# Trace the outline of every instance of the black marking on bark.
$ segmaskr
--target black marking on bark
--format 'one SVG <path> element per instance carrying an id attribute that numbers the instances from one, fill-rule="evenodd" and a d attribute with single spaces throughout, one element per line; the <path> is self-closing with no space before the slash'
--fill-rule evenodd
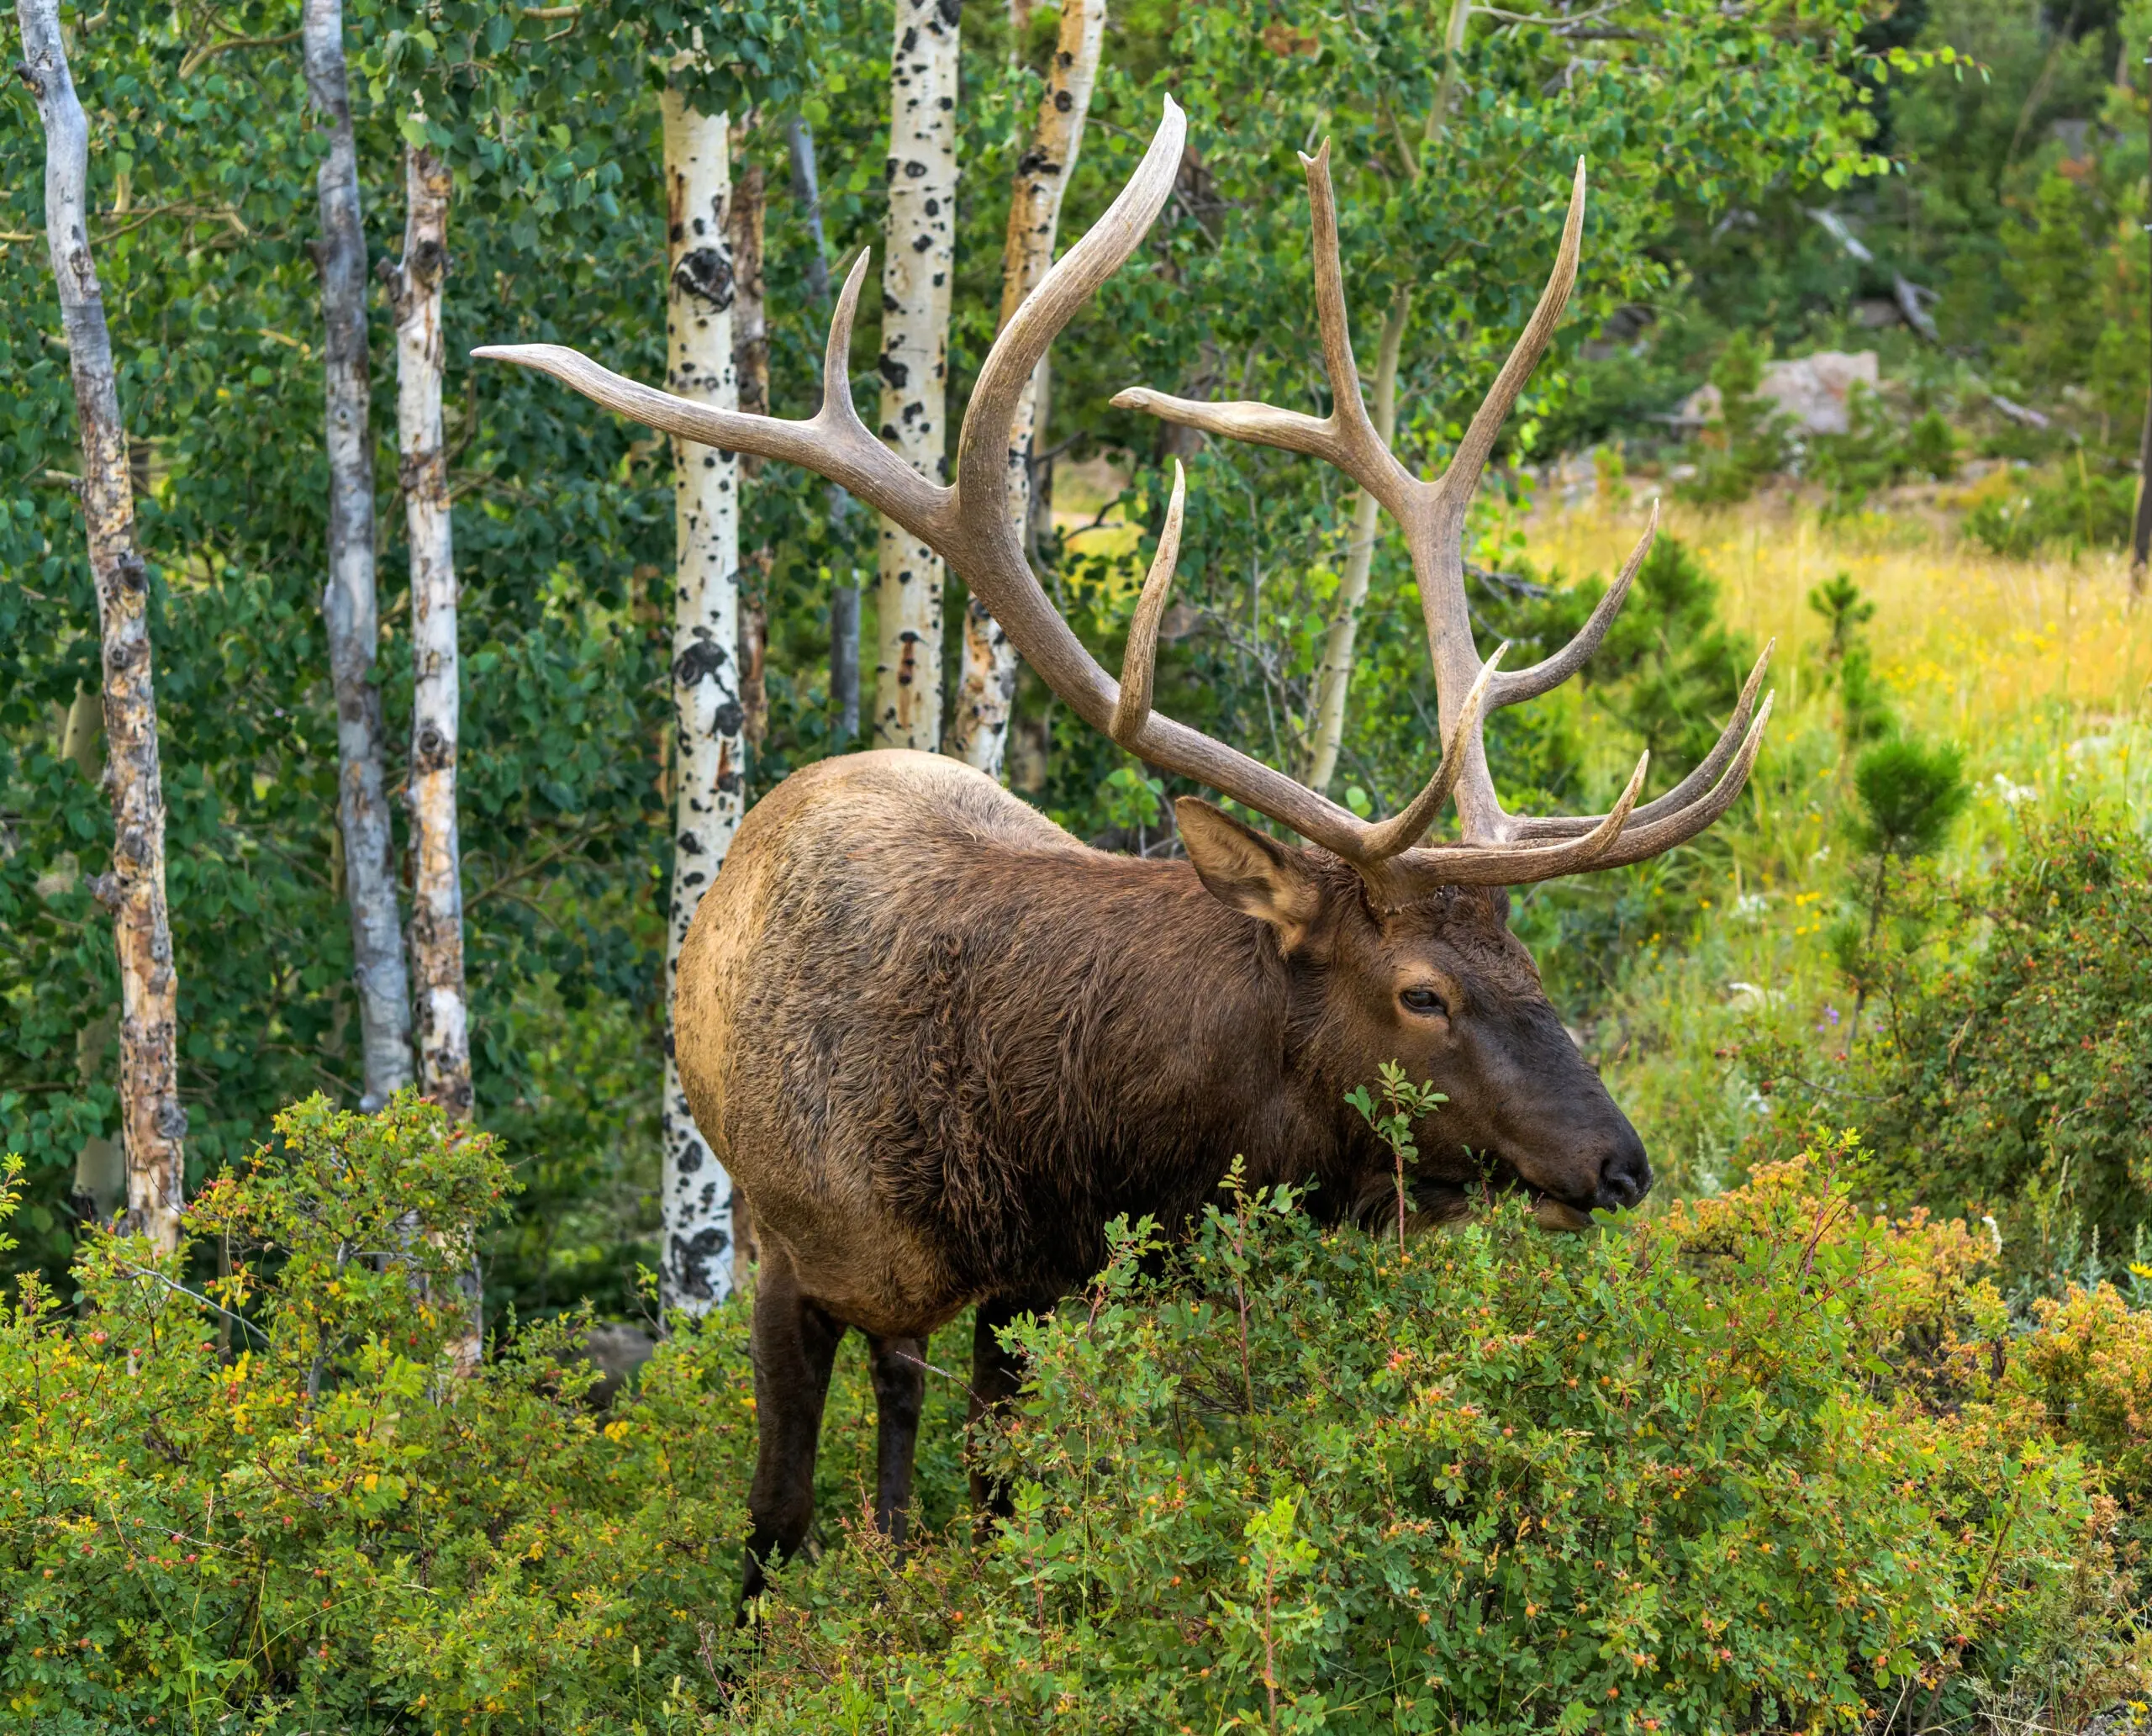
<path id="1" fill-rule="evenodd" d="M 1058 112 L 1066 113 L 1071 112 L 1074 105 L 1073 95 L 1069 91 L 1063 89 L 1055 93 L 1054 105 Z"/>
<path id="2" fill-rule="evenodd" d="M 692 688 L 705 678 L 714 678 L 727 662 L 726 649 L 712 639 L 699 639 L 683 651 L 675 660 L 672 673 L 676 685 Z"/>
<path id="3" fill-rule="evenodd" d="M 744 720 L 743 708 L 736 699 L 729 699 L 720 704 L 713 720 L 716 732 L 721 735 L 731 735 L 739 732 Z"/>
<path id="4" fill-rule="evenodd" d="M 733 303 L 735 290 L 732 263 L 722 248 L 701 246 L 683 255 L 672 271 L 672 285 L 683 293 L 703 302 L 716 311 L 723 311 Z"/>

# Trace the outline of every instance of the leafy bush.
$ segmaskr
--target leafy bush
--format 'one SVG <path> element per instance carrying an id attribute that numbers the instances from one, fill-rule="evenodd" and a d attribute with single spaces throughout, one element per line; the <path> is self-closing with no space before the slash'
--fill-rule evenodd
<path id="1" fill-rule="evenodd" d="M 2098 1246 L 2119 1253 L 2152 1226 L 2152 843 L 2133 828 L 2080 815 L 2035 828 L 1991 875 L 1933 892 L 1935 964 L 1910 954 L 1884 961 L 1878 987 L 1886 1005 L 1882 1040 L 1852 1054 L 1843 1090 L 1858 1094 L 1875 1153 L 1862 1184 L 1880 1197 L 1997 1221 L 2011 1279 L 2049 1290 L 2097 1257 Z M 1748 1051 L 1752 1072 L 1778 1108 L 1751 1146 L 1764 1159 L 1796 1149 L 1826 1113 L 1798 1081 L 1804 1066 L 1794 1048 L 1761 1039 Z"/>
<path id="2" fill-rule="evenodd" d="M 2046 546 L 2060 545 L 2073 549 L 2121 546 L 2130 535 L 2135 499 L 2135 478 L 2126 473 L 2110 476 L 2086 472 L 2081 462 L 2049 479 L 2030 481 L 2004 493 L 1980 500 L 1965 516 L 1964 531 L 1995 554 L 2028 558 Z"/>
<path id="3" fill-rule="evenodd" d="M 1510 1204 L 1460 1232 L 1411 1241 L 1317 1229 L 1282 1191 L 1211 1211 L 1184 1248 L 1130 1232 L 1088 1299 L 1015 1332 L 1032 1364 L 1030 1394 L 987 1445 L 1015 1491 L 1014 1517 L 981 1543 L 952 1512 L 961 1381 L 938 1381 L 921 1449 L 922 1547 L 899 1556 L 857 1518 L 843 1546 L 785 1570 L 748 1628 L 731 1625 L 754 1416 L 741 1306 L 676 1330 L 609 1417 L 586 1408 L 572 1321 L 529 1328 L 468 1379 L 453 1375 L 458 1314 L 427 1301 L 506 1183 L 492 1143 L 406 1097 L 377 1118 L 300 1105 L 249 1167 L 189 1214 L 189 1235 L 229 1251 L 214 1302 L 138 1241 L 94 1237 L 80 1258 L 81 1306 L 68 1310 L 31 1274 L 0 1325 L 0 1703 L 22 1730 L 747 1730 L 944 1728 L 1747 1729 L 1770 1723 L 1843 1728 L 1907 1698 L 1950 1715 L 2013 1676 L 2104 1695 L 2131 1682 L 2112 1511 L 2066 1441 L 2079 1442 L 2141 1500 L 2146 1324 L 2106 1295 L 2061 1307 L 1995 1372 L 2006 1311 L 1981 1272 L 1990 1240 L 1957 1224 L 1862 1218 L 1830 1176 L 1847 1144 L 1622 1234 L 1548 1237 Z M 864 1411 L 841 1373 L 830 1429 Z M 825 1473 L 823 1509 L 859 1511 Z"/>
<path id="4" fill-rule="evenodd" d="M 646 1371 L 633 1416 L 607 1422 L 577 1401 L 594 1375 L 572 1356 L 573 1321 L 530 1329 L 471 1379 L 455 1379 L 445 1348 L 463 1322 L 425 1300 L 426 1276 L 448 1276 L 464 1237 L 503 1201 L 508 1178 L 491 1142 L 406 1097 L 377 1118 L 333 1111 L 319 1097 L 279 1116 L 277 1139 L 188 1213 L 189 1236 L 229 1242 L 235 1264 L 222 1317 L 140 1240 L 93 1237 L 78 1258 L 76 1310 L 28 1275 L 0 1328 L 0 1699 L 14 1728 L 42 1733 L 211 1727 L 237 1708 L 269 1728 L 593 1728 L 715 1701 L 705 1658 L 731 1605 L 752 1429 L 737 1314 L 677 1337 Z M 238 1329 L 220 1355 L 218 1321 Z"/>
<path id="5" fill-rule="evenodd" d="M 1084 1306 L 1015 1331 L 1031 1360 L 1033 1396 L 1000 1440 L 999 1466 L 1015 1484 L 1015 1517 L 983 1552 L 946 1543 L 901 1562 L 870 1539 L 789 1579 L 767 1622 L 749 1703 L 757 1728 L 1151 1730 L 1698 1730 L 1856 1728 L 1904 1701 L 1962 1712 L 1981 1684 L 2046 1665 L 2047 1635 L 2081 1616 L 2119 1632 L 2121 1585 L 2093 1526 L 2101 1511 L 2076 1459 L 1978 1405 L 2004 1308 L 1978 1274 L 1987 1238 L 1958 1224 L 1862 1218 L 1819 1163 L 1765 1173 L 1748 1190 L 1611 1237 L 1549 1238 L 1514 1206 L 1411 1247 L 1314 1227 L 1282 1192 L 1212 1210 L 1184 1251 L 1130 1232 Z"/>

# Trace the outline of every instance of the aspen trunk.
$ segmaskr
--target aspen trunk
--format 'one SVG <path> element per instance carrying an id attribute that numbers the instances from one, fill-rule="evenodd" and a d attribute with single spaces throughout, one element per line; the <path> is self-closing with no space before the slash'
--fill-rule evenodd
<path id="1" fill-rule="evenodd" d="M 896 0 L 892 73 L 888 211 L 883 254 L 881 434 L 920 474 L 943 481 L 947 467 L 944 412 L 957 182 L 955 103 L 957 96 L 960 13 L 957 0 Z M 879 539 L 878 662 L 873 731 L 876 746 L 935 751 L 941 738 L 943 565 L 938 556 L 885 516 Z"/>
<path id="2" fill-rule="evenodd" d="M 677 578 L 672 657 L 676 826 L 666 967 L 667 1018 L 663 1118 L 662 1295 L 665 1306 L 704 1313 L 732 1290 L 732 1185 L 694 1126 L 673 1054 L 672 1009 L 680 947 L 701 898 L 719 870 L 741 815 L 744 788 L 738 662 L 738 462 L 733 453 L 675 440 Z M 725 234 L 731 193 L 727 117 L 700 114 L 670 88 L 663 97 L 664 158 L 668 203 L 667 386 L 673 393 L 730 410 L 738 406 L 733 360 L 734 272 Z"/>
<path id="3" fill-rule="evenodd" d="M 464 964 L 456 789 L 460 704 L 456 583 L 442 414 L 444 348 L 441 324 L 451 180 L 446 166 L 430 152 L 406 149 L 407 223 L 402 261 L 383 268 L 397 325 L 399 471 L 409 545 L 414 671 L 413 733 L 409 779 L 413 885 L 409 941 L 416 995 L 418 1058 L 422 1089 L 457 1119 L 469 1119 L 472 1100 Z"/>
<path id="4" fill-rule="evenodd" d="M 828 483 L 826 492 L 832 546 L 829 678 L 833 738 L 839 749 L 849 747 L 857 737 L 859 724 L 859 589 L 850 567 L 847 525 L 852 504 L 849 496 L 835 483 Z M 795 115 L 788 124 L 788 142 L 793 197 L 801 203 L 812 249 L 807 268 L 808 291 L 816 309 L 827 309 L 830 298 L 826 243 L 820 200 L 818 170 L 811 129 Z"/>
<path id="5" fill-rule="evenodd" d="M 328 141 L 316 182 L 322 236 L 313 251 L 321 282 L 324 321 L 325 434 L 330 477 L 329 573 L 323 604 L 338 720 L 340 824 L 363 1050 L 363 1109 L 377 1109 L 411 1079 L 409 994 L 393 867 L 391 821 L 384 792 L 382 707 L 372 678 L 378 639 L 367 314 L 367 251 L 361 219 L 356 147 L 348 100 L 340 0 L 303 0 L 302 33 L 306 84 Z"/>
<path id="6" fill-rule="evenodd" d="M 1100 54 L 1105 11 L 1105 0 L 1064 0 L 1057 48 L 1039 110 L 1031 145 L 1018 162 L 1004 253 L 1002 298 L 997 329 L 1007 323 L 1052 264 L 1061 204 L 1077 158 Z M 962 659 L 949 752 L 997 778 L 1001 774 L 1016 683 L 1018 658 L 1005 631 L 975 597 L 967 604 Z M 1032 456 L 1045 407 L 1049 361 L 1042 356 L 1028 383 L 1012 423 L 1007 455 L 1009 510 L 1031 544 Z"/>
<path id="7" fill-rule="evenodd" d="M 100 620 L 103 670 L 103 703 L 116 832 L 110 870 L 91 883 L 98 899 L 113 913 L 121 987 L 119 1075 L 129 1227 L 169 1253 L 177 1246 L 184 1177 L 182 1142 L 187 1121 L 177 1084 L 177 985 L 166 903 L 163 805 L 147 612 L 147 569 L 136 545 L 129 456 L 101 291 L 87 234 L 88 129 L 66 61 L 56 0 L 18 0 L 24 52 L 18 72 L 32 87 L 48 143 L 45 189 L 48 245 L 60 300 L 78 415 L 83 469 L 80 491 Z"/>
<path id="8" fill-rule="evenodd" d="M 1374 498 L 1363 488 L 1357 497 L 1350 547 L 1320 668 L 1306 784 L 1319 793 L 1328 789 L 1341 747 L 1358 625 L 1369 583 L 1373 551 L 1380 530 L 1379 508 Z M 1394 298 L 1382 330 L 1374 388 L 1374 421 L 1386 449 L 1394 437 L 1395 420 L 1395 390 L 1402 338 L 1409 313 L 1410 291 L 1400 288 Z"/>
<path id="9" fill-rule="evenodd" d="M 402 261 L 380 268 L 395 319 L 398 363 L 398 483 L 404 500 L 409 557 L 414 673 L 413 727 L 409 777 L 413 899 L 408 938 L 415 989 L 417 1055 L 421 1090 L 458 1121 L 473 1115 L 463 942 L 456 785 L 460 714 L 457 594 L 441 408 L 445 352 L 442 314 L 452 179 L 445 164 L 430 151 L 406 147 L 407 220 Z M 474 1372 L 483 1357 L 483 1290 L 475 1247 L 465 1251 L 456 1301 L 469 1328 L 447 1347 L 451 1361 L 462 1375 Z"/>

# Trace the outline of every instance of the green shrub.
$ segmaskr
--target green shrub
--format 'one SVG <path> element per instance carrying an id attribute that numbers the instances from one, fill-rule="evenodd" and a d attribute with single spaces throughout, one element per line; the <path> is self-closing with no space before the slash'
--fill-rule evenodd
<path id="1" fill-rule="evenodd" d="M 1965 532 L 1995 554 L 2027 558 L 2053 545 L 2077 549 L 2121 546 L 2130 536 L 2135 499 L 2135 478 L 2127 474 L 2108 476 L 2087 472 L 2081 461 L 2049 479 L 2029 481 L 2006 493 L 1980 501 L 1964 518 Z"/>
<path id="2" fill-rule="evenodd" d="M 1985 1231 L 1861 1218 L 1826 1171 L 1853 1156 L 1843 1141 L 1731 1195 L 1617 1233 L 1549 1237 L 1513 1205 L 1411 1243 L 1315 1227 L 1282 1192 L 1212 1211 L 1184 1248 L 1129 1233 L 1089 1297 L 1015 1332 L 1032 1362 L 1030 1393 L 987 1444 L 1015 1490 L 1014 1517 L 981 1543 L 952 1509 L 962 1380 L 937 1378 L 921 1443 L 922 1546 L 891 1552 L 822 1456 L 830 1549 L 783 1571 L 749 1628 L 731 1624 L 754 1417 L 741 1306 L 676 1324 L 630 1401 L 593 1416 L 568 1321 L 525 1330 L 469 1378 L 453 1375 L 458 1312 L 428 1301 L 508 1181 L 492 1143 L 406 1096 L 376 1118 L 300 1105 L 249 1167 L 189 1211 L 187 1233 L 229 1253 L 223 1312 L 138 1240 L 91 1238 L 71 1309 L 29 1275 L 0 1326 L 0 1721 L 29 1733 L 989 1729 L 1697 1730 L 1846 1727 L 1903 1699 L 1954 1717 L 1993 1682 L 2035 1682 L 2049 1711 L 2133 1685 L 2112 1513 L 2067 1441 L 2098 1457 L 2128 1499 L 2141 1498 L 2147 1318 L 2101 1298 L 2060 1308 L 1997 1369 L 2006 1311 L 1983 1276 Z M 867 1448 L 863 1383 L 841 1368 L 825 1433 Z"/>
<path id="3" fill-rule="evenodd" d="M 509 1178 L 491 1142 L 407 1096 L 374 1118 L 333 1111 L 318 1098 L 278 1117 L 277 1139 L 188 1212 L 187 1235 L 229 1242 L 235 1269 L 224 1298 L 243 1321 L 220 1355 L 216 1309 L 177 1287 L 185 1267 L 134 1239 L 93 1237 L 77 1258 L 81 1305 L 70 1310 L 33 1275 L 0 1325 L 0 1703 L 8 1728 L 39 1733 L 233 1728 L 232 1712 L 274 1729 L 609 1728 L 717 1702 L 706 1658 L 730 1615 L 752 1433 L 737 1312 L 675 1337 L 647 1369 L 633 1411 L 609 1422 L 577 1401 L 593 1373 L 571 1354 L 573 1321 L 527 1331 L 472 1379 L 456 1379 L 444 1348 L 462 1322 L 425 1301 L 425 1276 L 452 1270 L 462 1243 L 503 1200 Z"/>
<path id="4" fill-rule="evenodd" d="M 2152 844 L 2132 826 L 2078 815 L 2033 828 L 1993 873 L 1929 890 L 1932 963 L 1907 953 L 1881 961 L 1876 989 L 1884 1004 L 1878 1042 L 1854 1053 L 1846 1074 L 1820 1110 L 1798 1046 L 1760 1036 L 1744 1057 L 1775 1113 L 1749 1146 L 1752 1158 L 1781 1157 L 1812 1135 L 1820 1116 L 1838 1118 L 1855 1101 L 1875 1153 L 1862 1180 L 1873 1196 L 1997 1222 L 2009 1280 L 2042 1291 L 2057 1291 L 2071 1274 L 2098 1279 L 2152 1224 Z"/>
<path id="5" fill-rule="evenodd" d="M 1959 1225 L 1867 1220 L 1812 1162 L 1778 1169 L 1739 1195 L 1609 1236 L 1551 1238 L 1506 1205 L 1464 1230 L 1411 1244 L 1316 1229 L 1282 1193 L 1212 1211 L 1184 1251 L 1129 1233 L 1085 1304 L 1015 1331 L 1032 1361 L 1032 1396 L 997 1448 L 1015 1490 L 1014 1517 L 984 1551 L 943 1543 L 901 1562 L 871 1540 L 787 1580 L 748 1688 L 756 1727 L 773 1729 L 1701 1731 L 1859 1728 L 1904 1700 L 1961 1714 L 1982 1683 L 2048 1665 L 2046 1636 L 2083 1608 L 2118 1621 L 2115 1569 L 2086 1532 L 2097 1504 L 2076 1459 L 2039 1438 L 1954 1414 L 1980 1393 L 2003 1306 L 1976 1274 L 1986 1238 Z"/>

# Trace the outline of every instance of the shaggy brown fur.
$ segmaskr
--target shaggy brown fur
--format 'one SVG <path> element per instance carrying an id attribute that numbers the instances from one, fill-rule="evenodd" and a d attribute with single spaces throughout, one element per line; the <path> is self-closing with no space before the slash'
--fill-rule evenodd
<path id="1" fill-rule="evenodd" d="M 798 1548 L 811 1522 L 812 1464 L 831 1359 L 846 1327 L 868 1334 L 883 1421 L 878 1516 L 901 1531 L 926 1333 L 980 1303 L 975 1405 L 1015 1388 L 993 1327 L 1078 1285 L 1104 1260 L 1105 1224 L 1120 1213 L 1179 1226 L 1203 1206 L 1237 1154 L 1252 1185 L 1316 1182 L 1315 1208 L 1337 1216 L 1380 1213 L 1391 1196 L 1390 1158 L 1342 1100 L 1391 1058 L 1449 1095 L 1449 1105 L 1421 1127 L 1414 1191 L 1423 1213 L 1458 1211 L 1490 1163 L 1542 1195 L 1555 1222 L 1640 1198 L 1650 1179 L 1639 1141 L 1546 1003 L 1531 958 L 1506 929 L 1506 899 L 1460 888 L 1400 911 L 1377 914 L 1353 870 L 1321 852 L 1290 850 L 1198 803 L 1182 807 L 1189 862 L 1155 863 L 1092 852 L 979 773 L 944 757 L 874 752 L 822 762 L 792 777 L 749 814 L 683 947 L 675 1015 L 680 1072 L 699 1128 L 751 1204 L 762 1257 L 754 1326 L 762 1451 L 753 1493 L 749 1591 L 770 1554 Z"/>

